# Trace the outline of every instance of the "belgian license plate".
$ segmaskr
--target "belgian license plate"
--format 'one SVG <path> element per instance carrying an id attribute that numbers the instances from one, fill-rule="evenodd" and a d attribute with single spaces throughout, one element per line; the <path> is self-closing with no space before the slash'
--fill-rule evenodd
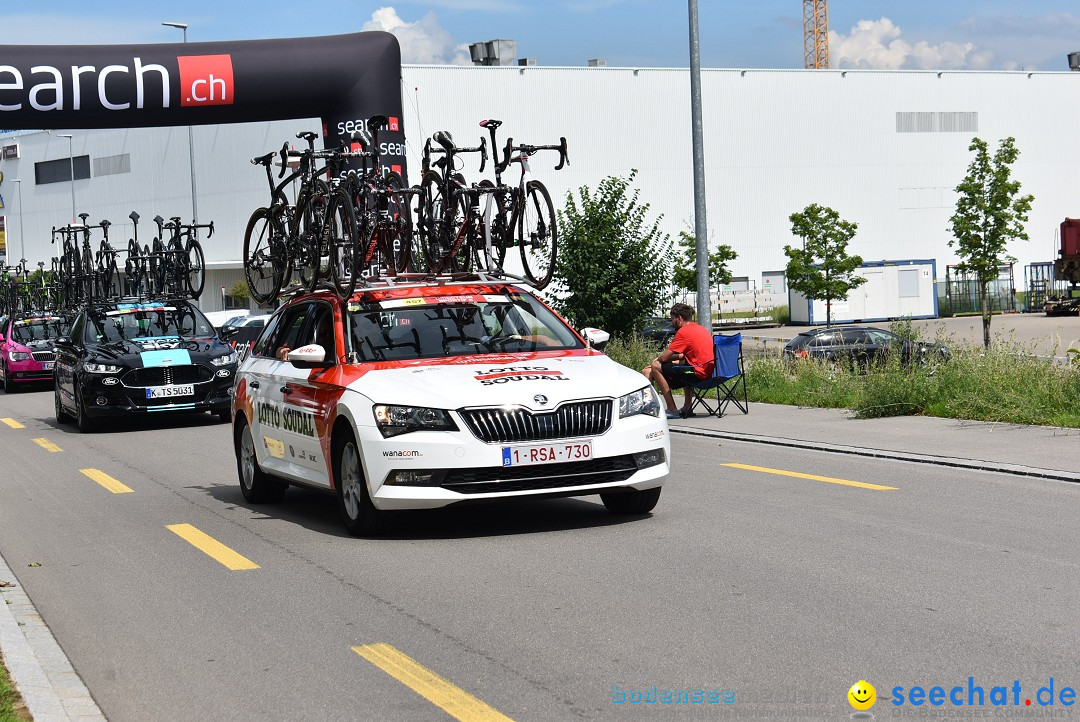
<path id="1" fill-rule="evenodd" d="M 183 385 L 175 385 L 152 387 L 146 388 L 146 398 L 150 399 L 161 398 L 167 398 L 194 395 L 194 384 L 185 384 Z"/>
<path id="2" fill-rule="evenodd" d="M 48 371 L 48 370 L 52 370 L 54 366 L 54 362 L 46 362 L 42 363 L 43 370 Z"/>
<path id="3" fill-rule="evenodd" d="M 579 461 L 587 460 L 592 458 L 592 441 L 582 441 L 573 443 L 564 442 L 523 446 L 502 447 L 503 461 L 503 467 Z"/>

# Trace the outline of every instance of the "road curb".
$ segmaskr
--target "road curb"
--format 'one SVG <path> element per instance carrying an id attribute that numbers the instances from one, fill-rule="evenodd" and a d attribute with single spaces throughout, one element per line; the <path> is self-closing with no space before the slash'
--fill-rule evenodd
<path id="1" fill-rule="evenodd" d="M 106 719 L 17 579 L 0 554 L 0 580 L 13 582 L 16 586 L 0 588 L 0 648 L 14 684 L 23 698 L 35 722 L 66 722 L 72 720 L 91 722 L 105 722 Z"/>
<path id="2" fill-rule="evenodd" d="M 1080 473 L 983 460 L 950 457 L 862 447 L 847 446 L 820 442 L 743 433 L 684 427 L 671 425 L 669 429 L 673 433 L 677 433 L 738 441 L 853 455 L 993 472 L 1076 483 L 1080 483 Z"/>

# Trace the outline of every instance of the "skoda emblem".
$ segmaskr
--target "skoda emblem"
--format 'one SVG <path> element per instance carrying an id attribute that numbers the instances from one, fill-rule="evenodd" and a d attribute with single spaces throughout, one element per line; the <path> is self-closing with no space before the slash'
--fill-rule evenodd
<path id="1" fill-rule="evenodd" d="M 540 405 L 546 405 L 548 402 L 548 398 L 542 394 L 538 394 L 533 397 L 534 401 Z"/>

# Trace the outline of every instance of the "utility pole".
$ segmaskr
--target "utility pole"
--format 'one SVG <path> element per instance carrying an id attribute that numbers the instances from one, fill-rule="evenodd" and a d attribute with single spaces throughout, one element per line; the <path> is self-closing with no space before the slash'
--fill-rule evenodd
<path id="1" fill-rule="evenodd" d="M 198 224 L 197 199 L 196 179 L 194 161 L 193 129 L 190 124 L 187 129 L 189 144 L 189 163 L 192 203 L 193 224 Z M 183 30 L 183 43 L 187 44 L 187 34 L 188 24 L 184 23 L 170 22 L 162 22 L 162 26 L 177 28 Z M 198 229 L 195 228 L 191 231 L 197 240 Z"/>
<path id="2" fill-rule="evenodd" d="M 706 203 L 701 99 L 698 18 L 698 0 L 689 0 L 689 27 L 692 132 L 693 156 L 697 287 L 697 310 L 698 322 L 711 332 L 712 328 L 712 319 L 708 267 L 708 248 L 706 214 Z"/>

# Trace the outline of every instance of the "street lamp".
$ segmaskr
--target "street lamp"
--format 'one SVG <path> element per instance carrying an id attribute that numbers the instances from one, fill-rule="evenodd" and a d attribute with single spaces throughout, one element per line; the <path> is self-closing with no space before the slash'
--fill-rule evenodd
<path id="1" fill-rule="evenodd" d="M 193 131 L 192 126 L 188 125 L 189 152 L 189 163 L 191 187 L 193 216 L 193 224 L 198 224 L 196 179 L 195 173 L 194 160 Z M 188 24 L 184 23 L 170 22 L 161 22 L 163 26 L 171 27 L 181 29 L 183 33 L 183 42 L 187 44 L 187 34 Z M 197 229 L 193 229 L 196 239 L 197 237 Z"/>
<path id="2" fill-rule="evenodd" d="M 70 134 L 58 134 L 57 137 L 69 139 L 69 155 L 71 179 L 71 211 L 72 223 L 75 222 L 76 215 L 75 196 L 74 183 L 75 179 L 74 174 L 73 153 L 72 146 L 73 136 Z"/>
<path id="3" fill-rule="evenodd" d="M 19 196 L 18 200 L 19 204 L 19 217 L 20 239 L 20 258 L 25 257 L 25 235 L 23 219 L 23 203 L 21 187 L 22 179 L 13 179 L 14 183 L 18 184 L 19 192 Z"/>

